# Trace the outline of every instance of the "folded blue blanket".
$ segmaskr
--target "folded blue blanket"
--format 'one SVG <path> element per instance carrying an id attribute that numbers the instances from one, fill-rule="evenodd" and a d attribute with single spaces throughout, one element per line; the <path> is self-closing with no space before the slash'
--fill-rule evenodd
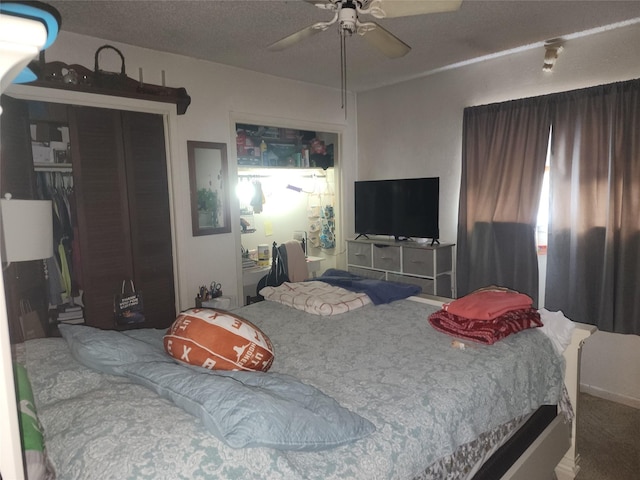
<path id="1" fill-rule="evenodd" d="M 366 293 L 375 305 L 383 304 L 406 298 L 410 296 L 419 294 L 422 290 L 420 286 L 416 285 L 373 279 L 362 277 L 343 270 L 335 269 L 328 269 L 319 277 L 312 280 L 320 281 L 352 291 L 360 293 Z"/>
<path id="2" fill-rule="evenodd" d="M 211 370 L 177 364 L 164 351 L 162 344 L 163 330 L 143 329 L 124 332 L 102 330 L 82 325 L 60 325 L 60 332 L 67 342 L 75 359 L 86 366 L 104 373 L 123 376 L 149 388 L 200 419 L 211 433 L 233 448 L 254 447 L 267 447 L 283 450 L 312 451 L 324 450 L 356 441 L 375 431 L 375 426 L 369 421 L 341 406 L 331 397 L 291 376 L 275 373 Z"/>

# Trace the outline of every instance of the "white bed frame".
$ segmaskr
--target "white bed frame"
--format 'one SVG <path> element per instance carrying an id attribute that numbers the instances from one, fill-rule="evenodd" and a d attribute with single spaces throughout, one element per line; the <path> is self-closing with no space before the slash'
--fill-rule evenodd
<path id="1" fill-rule="evenodd" d="M 579 472 L 579 454 L 576 448 L 576 425 L 578 414 L 578 402 L 581 349 L 586 339 L 596 331 L 596 326 L 577 323 L 574 331 L 571 343 L 563 354 L 566 362 L 565 383 L 575 414 L 573 422 L 569 424 L 565 423 L 560 414 L 552 422 L 506 473 L 501 480 L 529 480 L 552 479 L 554 470 L 558 480 L 573 480 Z"/>
<path id="2" fill-rule="evenodd" d="M 542 480 L 555 478 L 554 473 L 558 480 L 574 480 L 579 470 L 579 454 L 576 449 L 576 421 L 578 414 L 578 401 L 581 349 L 585 341 L 589 337 L 597 330 L 595 326 L 577 323 L 572 337 L 572 341 L 563 354 L 566 362 L 565 383 L 575 415 L 572 424 L 565 423 L 562 415 L 558 415 L 547 427 L 503 476 L 500 480 Z M 438 297 L 419 296 L 410 298 L 413 300 L 439 306 L 444 302 L 452 300 Z"/>

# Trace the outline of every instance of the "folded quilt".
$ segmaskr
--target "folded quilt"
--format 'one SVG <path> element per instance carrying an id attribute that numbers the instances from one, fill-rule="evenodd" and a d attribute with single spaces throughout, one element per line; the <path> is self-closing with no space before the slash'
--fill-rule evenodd
<path id="1" fill-rule="evenodd" d="M 511 291 L 497 290 L 481 290 L 469 294 L 461 298 L 455 300 L 442 306 L 444 310 L 454 315 L 479 320 L 489 320 L 494 319 L 510 311 L 531 308 L 532 304 L 532 299 L 527 295 Z"/>
<path id="2" fill-rule="evenodd" d="M 60 325 L 60 332 L 67 342 L 75 359 L 86 366 L 104 373 L 123 376 L 154 391 L 201 420 L 209 432 L 231 447 L 268 447 L 281 450 L 318 451 L 354 442 L 375 431 L 375 426 L 369 421 L 341 406 L 333 399 L 314 387 L 306 384 L 289 375 L 275 373 L 232 371 L 213 371 L 203 368 L 177 364 L 164 351 L 162 344 L 162 331 L 144 329 L 127 332 L 108 331 L 80 325 Z"/>
<path id="3" fill-rule="evenodd" d="M 389 303 L 421 293 L 421 287 L 416 285 L 367 278 L 355 275 L 347 271 L 336 269 L 327 269 L 317 280 L 352 291 L 366 294 L 375 305 Z"/>
<path id="4" fill-rule="evenodd" d="M 258 292 L 267 300 L 277 302 L 306 312 L 323 316 L 330 316 L 345 313 L 371 303 L 371 299 L 366 294 L 353 292 L 319 281 L 293 283 L 286 282 L 276 287 L 265 287 Z"/>
<path id="5" fill-rule="evenodd" d="M 542 326 L 539 313 L 533 308 L 518 310 L 513 310 L 491 320 L 472 319 L 456 315 L 444 310 L 437 311 L 429 316 L 429 323 L 437 330 L 450 335 L 479 343 L 490 345 L 514 333 L 530 328 Z"/>

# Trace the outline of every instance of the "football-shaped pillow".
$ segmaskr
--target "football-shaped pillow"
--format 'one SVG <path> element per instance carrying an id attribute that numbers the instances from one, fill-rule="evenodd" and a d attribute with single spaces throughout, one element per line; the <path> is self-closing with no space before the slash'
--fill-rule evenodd
<path id="1" fill-rule="evenodd" d="M 224 370 L 267 371 L 274 360 L 274 351 L 271 341 L 261 330 L 247 320 L 228 312 L 204 308 L 206 309 L 191 309 L 181 312 L 164 336 L 164 347 L 167 353 L 180 362 L 212 369 Z"/>

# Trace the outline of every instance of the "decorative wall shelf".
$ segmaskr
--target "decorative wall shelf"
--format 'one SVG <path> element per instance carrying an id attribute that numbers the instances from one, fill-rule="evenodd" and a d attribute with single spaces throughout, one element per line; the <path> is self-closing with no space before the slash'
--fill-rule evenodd
<path id="1" fill-rule="evenodd" d="M 68 65 L 62 62 L 55 61 L 50 63 L 34 62 L 29 66 L 37 75 L 38 79 L 25 85 L 35 86 L 96 94 L 124 97 L 158 102 L 175 103 L 178 115 L 184 114 L 191 102 L 191 98 L 187 93 L 185 88 L 175 88 L 144 83 L 129 77 L 122 73 L 107 76 L 103 74 L 98 74 L 81 65 L 76 64 Z"/>

